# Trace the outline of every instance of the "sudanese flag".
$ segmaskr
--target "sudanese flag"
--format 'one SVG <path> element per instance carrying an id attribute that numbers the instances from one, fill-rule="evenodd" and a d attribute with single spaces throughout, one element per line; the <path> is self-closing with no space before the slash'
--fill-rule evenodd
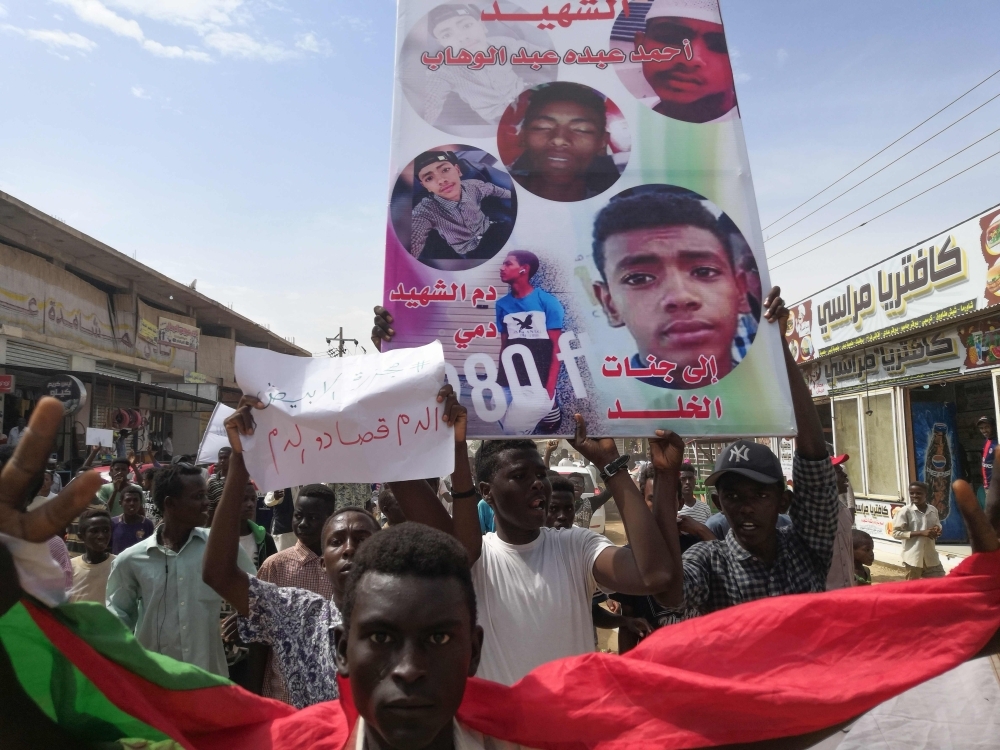
<path id="1" fill-rule="evenodd" d="M 626 655 L 588 654 L 544 664 L 511 687 L 471 678 L 458 717 L 464 724 L 490 736 L 545 750 L 706 747 L 808 733 L 843 722 L 920 683 L 948 671 L 979 652 L 1000 626 L 1000 552 L 971 556 L 946 578 L 847 589 L 821 594 L 786 596 L 756 601 L 659 630 Z M 249 750 L 340 749 L 350 734 L 355 715 L 347 683 L 341 681 L 342 701 L 318 704 L 302 710 L 248 693 L 222 678 L 142 649 L 111 613 L 96 604 L 65 605 L 53 611 L 25 601 L 0 618 L 0 635 L 24 689 L 52 719 L 84 739 L 108 741 L 127 737 L 173 741 L 186 748 L 209 750 L 237 747 Z M 919 644 L 920 659 L 912 658 L 914 644 Z"/>

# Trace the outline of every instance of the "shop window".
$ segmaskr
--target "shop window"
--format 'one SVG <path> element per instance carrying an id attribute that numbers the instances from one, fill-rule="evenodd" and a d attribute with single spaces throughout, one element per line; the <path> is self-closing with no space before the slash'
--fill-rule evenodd
<path id="1" fill-rule="evenodd" d="M 873 495 L 897 497 L 899 493 L 893 408 L 893 401 L 891 393 L 882 393 L 862 400 L 864 412 L 865 461 L 867 473 L 867 494 Z"/>
<path id="2" fill-rule="evenodd" d="M 833 431 L 837 454 L 848 453 L 852 458 L 844 465 L 856 494 L 866 497 L 899 497 L 894 400 L 891 392 L 883 391 L 879 393 L 856 395 L 835 399 L 833 405 Z"/>
<path id="3" fill-rule="evenodd" d="M 856 493 L 863 493 L 864 489 L 862 457 L 858 411 L 858 400 L 854 396 L 847 398 L 834 400 L 834 428 L 835 448 L 838 454 L 848 453 L 851 457 L 845 466 L 849 478 Z"/>

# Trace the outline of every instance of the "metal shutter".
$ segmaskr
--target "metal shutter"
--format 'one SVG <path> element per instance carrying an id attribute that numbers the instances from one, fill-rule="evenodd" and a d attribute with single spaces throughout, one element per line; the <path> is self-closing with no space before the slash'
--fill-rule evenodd
<path id="1" fill-rule="evenodd" d="M 56 370 L 68 370 L 70 365 L 70 356 L 51 350 L 39 348 L 17 341 L 8 338 L 6 348 L 6 364 L 13 366 L 18 366 L 51 369 Z"/>

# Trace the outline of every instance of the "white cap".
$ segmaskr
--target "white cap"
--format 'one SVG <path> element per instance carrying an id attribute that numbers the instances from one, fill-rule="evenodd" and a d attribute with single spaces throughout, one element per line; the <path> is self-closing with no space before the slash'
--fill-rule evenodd
<path id="1" fill-rule="evenodd" d="M 654 0 L 646 16 L 647 23 L 651 19 L 663 17 L 676 17 L 704 21 L 722 25 L 722 20 L 718 0 Z"/>

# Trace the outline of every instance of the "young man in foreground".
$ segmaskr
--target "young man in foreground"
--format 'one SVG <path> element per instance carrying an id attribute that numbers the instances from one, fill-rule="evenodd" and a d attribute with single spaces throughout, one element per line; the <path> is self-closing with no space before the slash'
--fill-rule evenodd
<path id="1" fill-rule="evenodd" d="M 349 750 L 511 750 L 517 747 L 470 730 L 455 719 L 469 676 L 475 675 L 481 659 L 484 631 L 477 623 L 476 597 L 464 548 L 451 536 L 422 525 L 409 523 L 385 530 L 362 548 L 349 575 L 344 603 L 344 622 L 333 630 L 339 674 L 350 680 L 352 698 L 360 716 L 345 747 Z"/>

